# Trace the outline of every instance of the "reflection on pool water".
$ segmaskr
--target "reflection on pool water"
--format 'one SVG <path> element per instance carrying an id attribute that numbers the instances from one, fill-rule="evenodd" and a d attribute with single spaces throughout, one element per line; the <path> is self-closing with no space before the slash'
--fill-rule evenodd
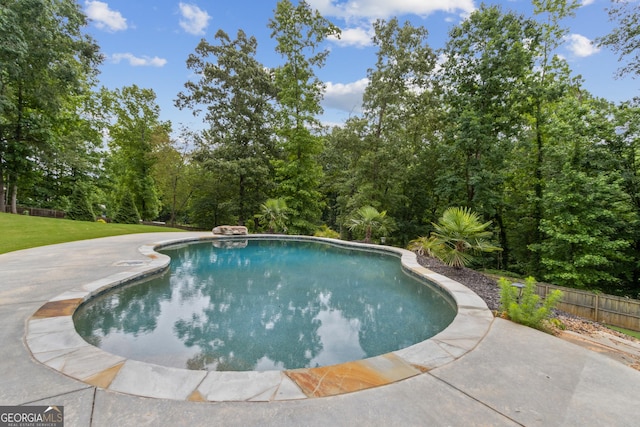
<path id="1" fill-rule="evenodd" d="M 429 338 L 441 331 L 453 320 L 456 310 L 450 300 L 425 283 L 403 272 L 399 258 L 390 255 L 349 249 L 318 242 L 283 240 L 250 240 L 245 247 L 218 247 L 210 242 L 189 244 L 161 250 L 172 258 L 169 270 L 162 276 L 116 289 L 91 300 L 79 308 L 74 316 L 77 331 L 84 339 L 108 352 L 141 361 L 182 368 L 225 371 L 278 370 L 331 365 L 378 355 L 406 347 Z"/>

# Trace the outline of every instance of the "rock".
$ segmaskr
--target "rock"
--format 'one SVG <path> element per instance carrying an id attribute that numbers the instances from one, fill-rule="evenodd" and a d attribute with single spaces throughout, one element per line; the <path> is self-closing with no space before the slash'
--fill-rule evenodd
<path id="1" fill-rule="evenodd" d="M 247 235 L 248 231 L 247 227 L 243 226 L 236 226 L 225 225 L 221 226 L 213 227 L 212 233 L 215 235 Z"/>

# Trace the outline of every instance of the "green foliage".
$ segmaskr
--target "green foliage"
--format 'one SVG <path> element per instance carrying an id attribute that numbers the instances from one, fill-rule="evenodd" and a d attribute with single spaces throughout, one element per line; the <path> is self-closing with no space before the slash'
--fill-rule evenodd
<path id="1" fill-rule="evenodd" d="M 423 151 L 432 149 L 422 142 L 430 139 L 441 111 L 438 103 L 439 86 L 434 77 L 436 55 L 427 42 L 427 30 L 423 27 L 417 27 L 408 22 L 401 25 L 396 17 L 388 21 L 378 20 L 373 25 L 374 33 L 373 42 L 377 49 L 375 66 L 367 71 L 369 82 L 363 95 L 364 118 L 367 124 L 362 132 L 361 143 L 365 149 L 359 152 L 354 164 L 344 171 L 347 175 L 349 185 L 354 191 L 353 197 L 346 200 L 348 205 L 344 207 L 347 213 L 359 207 L 369 205 L 379 210 L 385 210 L 395 218 L 400 212 L 406 221 L 416 221 L 423 212 L 415 210 L 407 196 L 406 191 L 417 183 L 411 179 L 424 180 L 423 170 L 414 173 L 415 157 Z"/>
<path id="2" fill-rule="evenodd" d="M 182 146 L 173 140 L 160 144 L 155 153 L 156 159 L 153 169 L 153 177 L 159 192 L 159 197 L 162 204 L 161 217 L 168 218 L 168 223 L 174 226 L 179 216 L 184 219 L 187 212 L 187 206 L 193 195 L 197 169 L 191 161 L 192 157 L 187 148 L 187 144 L 191 143 L 191 134 L 185 131 L 181 136 L 182 140 Z"/>
<path id="3" fill-rule="evenodd" d="M 416 253 L 421 256 L 438 257 L 439 252 L 438 251 L 442 245 L 439 239 L 432 235 L 428 237 L 422 236 L 409 242 L 407 249 Z"/>
<path id="4" fill-rule="evenodd" d="M 366 206 L 394 220 L 387 240 L 459 266 L 472 262 L 473 255 L 502 248 L 501 253 L 483 259 L 484 266 L 525 276 L 532 274 L 555 283 L 635 296 L 640 288 L 640 110 L 638 101 L 615 105 L 592 98 L 566 60 L 553 53 L 562 51 L 569 30 L 563 25 L 580 7 L 579 0 L 532 0 L 533 14 L 529 16 L 484 4 L 453 28 L 439 53 L 429 47 L 426 28 L 392 19 L 372 23 L 375 62 L 368 71 L 361 115 L 356 109 L 343 126 L 335 126 L 327 135 L 320 121 L 324 86 L 318 75 L 328 56 L 327 39 L 338 36 L 339 30 L 305 2 L 279 1 L 269 26 L 281 63 L 268 68 L 260 64 L 256 39 L 239 30 L 234 39 L 221 30 L 210 43 L 203 39 L 186 61 L 193 77 L 175 102 L 203 119 L 206 129 L 197 133 L 184 131 L 174 142 L 170 124 L 161 121 L 154 91 L 133 86 L 108 91 L 92 92 L 101 51 L 84 32 L 87 22 L 77 1 L 24 0 L 4 2 L 0 14 L 0 213 L 8 202 L 16 213 L 23 206 L 71 210 L 85 204 L 68 200 L 77 184 L 90 188 L 93 210 L 113 216 L 120 204 L 116 197 L 128 190 L 141 217 L 188 223 L 209 229 L 215 224 L 246 224 L 251 230 L 268 229 L 309 235 L 326 223 L 320 234 L 351 228 L 356 238 L 376 239 L 376 222 L 355 212 Z M 638 74 L 634 52 L 638 14 L 631 3 L 615 0 L 610 12 L 619 27 L 599 41 L 629 59 L 624 73 Z M 430 236 L 417 238 L 447 206 L 466 206 L 476 214 L 477 226 L 490 219 L 495 235 L 459 235 L 455 221 L 437 225 Z M 288 209 L 266 207 L 268 198 L 279 198 Z M 102 150 L 102 135 L 108 135 L 109 150 Z M 274 220 L 279 209 L 288 219 Z"/>
<path id="5" fill-rule="evenodd" d="M 125 190 L 129 191 L 140 214 L 146 220 L 156 219 L 160 209 L 157 187 L 152 175 L 157 158 L 155 154 L 159 147 L 168 142 L 171 129 L 170 123 L 160 121 L 160 110 L 156 102 L 156 96 L 154 90 L 141 88 L 135 85 L 112 91 L 103 89 L 101 94 L 104 110 L 111 118 L 108 127 L 110 139 L 109 144 L 110 151 L 107 167 L 114 181 L 113 192 L 117 194 Z"/>
<path id="6" fill-rule="evenodd" d="M 138 224 L 140 220 L 140 217 L 130 192 L 125 192 L 122 197 L 118 208 L 112 220 L 114 223 L 127 224 Z"/>
<path id="7" fill-rule="evenodd" d="M 321 237 L 339 239 L 340 237 L 340 233 L 331 229 L 325 224 L 324 224 L 319 228 L 321 229 L 316 230 L 314 234 L 315 237 Z"/>
<path id="8" fill-rule="evenodd" d="M 409 247 L 426 254 L 435 256 L 450 266 L 458 268 L 464 267 L 472 261 L 474 253 L 500 251 L 501 248 L 491 245 L 488 241 L 493 232 L 487 230 L 491 222 L 481 223 L 479 215 L 467 208 L 453 207 L 445 210 L 438 223 L 432 223 L 434 230 L 428 238 L 422 237 L 411 242 Z"/>
<path id="9" fill-rule="evenodd" d="M 612 0 L 614 6 L 608 9 L 609 19 L 617 24 L 610 33 L 596 40 L 597 45 L 610 47 L 615 52 L 619 54 L 619 61 L 626 59 L 628 60 L 627 64 L 620 68 L 618 75 L 623 76 L 627 74 L 640 74 L 640 32 L 640 13 L 637 6 L 634 2 L 625 0 Z"/>
<path id="10" fill-rule="evenodd" d="M 272 162 L 277 178 L 277 196 L 283 198 L 288 205 L 291 219 L 289 225 L 290 231 L 295 234 L 312 234 L 320 223 L 322 208 L 322 195 L 318 190 L 322 174 L 322 167 L 318 164 L 317 157 L 322 151 L 322 139 L 313 131 L 320 128 L 317 116 L 323 111 L 320 104 L 324 86 L 315 74 L 315 70 L 323 66 L 329 51 L 320 47 L 326 37 L 339 35 L 340 30 L 303 1 L 294 6 L 290 0 L 281 0 L 277 4 L 274 16 L 268 25 L 272 31 L 271 36 L 277 43 L 275 51 L 284 57 L 286 63 L 274 70 L 274 77 L 277 90 L 277 110 L 276 119 L 278 128 L 276 132 L 279 137 L 279 148 L 283 155 Z"/>
<path id="11" fill-rule="evenodd" d="M 520 137 L 526 120 L 522 113 L 528 90 L 528 79 L 531 75 L 537 38 L 536 23 L 512 12 L 502 12 L 498 6 L 487 6 L 483 4 L 464 22 L 450 31 L 450 38 L 444 50 L 446 60 L 443 64 L 442 83 L 445 89 L 445 98 L 449 107 L 447 117 L 446 137 L 449 145 L 442 153 L 441 159 L 446 163 L 446 168 L 438 179 L 442 193 L 450 201 L 458 200 L 470 206 L 482 206 L 482 210 L 491 215 L 497 210 L 501 202 L 504 179 L 503 173 L 505 157 L 514 139 Z"/>
<path id="12" fill-rule="evenodd" d="M 602 289 L 616 285 L 634 267 L 630 262 L 638 215 L 634 210 L 631 197 L 624 192 L 622 175 L 615 166 L 620 158 L 601 146 L 602 139 L 607 137 L 605 132 L 610 125 L 607 116 L 608 105 L 602 105 L 598 100 L 587 99 L 567 99 L 555 106 L 556 116 L 561 119 L 550 130 L 550 137 L 564 142 L 546 150 L 548 168 L 545 172 L 547 179 L 542 204 L 545 214 L 540 223 L 541 240 L 529 247 L 540 256 L 541 264 L 540 272 L 545 280 L 562 286 Z"/>
<path id="13" fill-rule="evenodd" d="M 372 237 L 374 236 L 385 236 L 394 227 L 392 219 L 386 215 L 386 211 L 378 212 L 378 210 L 371 206 L 365 206 L 358 209 L 350 220 L 348 225 L 349 230 L 358 232 L 364 234 L 364 243 L 371 243 Z"/>
<path id="14" fill-rule="evenodd" d="M 86 191 L 82 185 L 76 185 L 76 186 L 70 198 L 70 209 L 66 213 L 66 217 L 73 220 L 86 221 L 95 221 L 95 215 L 89 202 Z"/>
<path id="15" fill-rule="evenodd" d="M 71 185 L 56 192 L 56 187 L 64 184 L 74 173 L 81 177 L 95 151 L 97 133 L 92 129 L 95 119 L 87 107 L 91 86 L 101 59 L 99 48 L 84 31 L 87 20 L 78 3 L 72 0 L 26 0 L 22 1 L 4 1 L 0 7 L 0 102 L 0 213 L 5 211 L 5 201 L 9 201 L 12 212 L 17 213 L 17 198 L 25 192 L 25 200 L 30 197 L 37 201 L 54 201 L 63 194 L 71 193 Z"/>
<path id="16" fill-rule="evenodd" d="M 282 232 L 287 232 L 287 222 L 288 218 L 287 214 L 288 210 L 287 205 L 284 199 L 280 198 L 276 199 L 268 199 L 260 208 L 260 214 L 256 215 L 260 223 L 267 228 L 269 233 Z"/>
<path id="17" fill-rule="evenodd" d="M 551 291 L 541 304 L 540 298 L 536 293 L 536 280 L 531 276 L 525 279 L 524 288 L 520 289 L 507 280 L 502 277 L 498 282 L 500 289 L 500 310 L 508 316 L 512 321 L 534 328 L 542 330 L 544 327 L 543 321 L 551 316 L 553 309 L 562 298 L 562 292 L 558 290 Z"/>
<path id="18" fill-rule="evenodd" d="M 187 66 L 199 80 L 194 82 L 190 81 L 185 84 L 186 90 L 178 95 L 177 105 L 181 108 L 189 108 L 206 111 L 203 120 L 209 127 L 197 141 L 198 150 L 194 160 L 216 173 L 229 189 L 218 202 L 226 205 L 238 224 L 244 224 L 271 192 L 274 177 L 271 162 L 274 156 L 274 115 L 273 100 L 277 93 L 271 75 L 266 67 L 256 60 L 257 44 L 255 37 L 248 37 L 242 30 L 238 31 L 236 39 L 232 40 L 224 31 L 220 30 L 215 34 L 216 44 L 211 44 L 203 39 L 187 60 Z"/>

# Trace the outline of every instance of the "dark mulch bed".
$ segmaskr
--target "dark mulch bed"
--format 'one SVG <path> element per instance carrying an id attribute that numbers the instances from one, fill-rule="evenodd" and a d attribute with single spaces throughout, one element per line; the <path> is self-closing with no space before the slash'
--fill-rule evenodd
<path id="1" fill-rule="evenodd" d="M 472 290 L 485 301 L 490 310 L 498 310 L 500 303 L 500 290 L 496 281 L 474 270 L 467 268 L 456 268 L 448 266 L 436 258 L 422 256 L 418 255 L 418 262 L 423 266 L 439 274 L 443 275 L 464 285 Z"/>

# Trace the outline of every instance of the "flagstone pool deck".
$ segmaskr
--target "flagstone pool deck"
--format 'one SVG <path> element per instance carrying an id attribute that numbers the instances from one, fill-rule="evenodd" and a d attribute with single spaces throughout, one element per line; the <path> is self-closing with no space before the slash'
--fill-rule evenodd
<path id="1" fill-rule="evenodd" d="M 449 328 L 424 343 L 378 357 L 328 367 L 277 372 L 203 372 L 161 367 L 109 354 L 86 343 L 74 331 L 71 315 L 77 306 L 91 295 L 140 275 L 164 269 L 169 260 L 152 249 L 167 240 L 210 238 L 212 233 L 154 233 L 102 238 L 0 254 L 0 405 L 64 405 L 66 426 L 211 425 L 303 425 L 307 426 L 400 425 L 445 425 L 636 426 L 640 421 L 640 372 L 602 355 L 532 329 L 493 317 L 479 297 L 458 283 L 427 270 L 403 255 L 406 268 L 427 276 L 449 292 L 459 305 L 459 314 Z"/>

